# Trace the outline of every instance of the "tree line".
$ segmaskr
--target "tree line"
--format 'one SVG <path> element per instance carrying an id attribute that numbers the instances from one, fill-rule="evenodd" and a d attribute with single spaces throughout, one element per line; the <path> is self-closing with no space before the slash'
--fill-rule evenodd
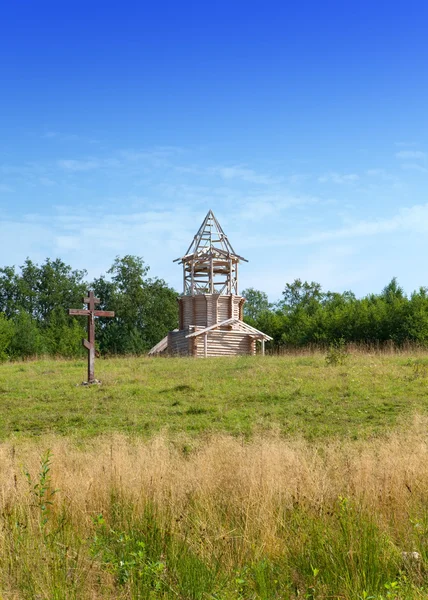
<path id="1" fill-rule="evenodd" d="M 102 355 L 144 354 L 170 331 L 178 326 L 177 293 L 162 280 L 148 275 L 149 269 L 141 257 L 128 255 L 116 258 L 107 274 L 88 282 L 86 271 L 74 269 L 59 259 L 46 261 L 39 265 L 28 259 L 17 269 L 13 267 L 0 267 L 0 360 L 21 359 L 39 355 L 74 357 L 84 355 L 81 341 L 86 335 L 86 317 L 68 317 L 68 309 L 82 307 L 82 299 L 88 289 L 92 289 L 101 302 L 98 309 L 115 311 L 115 319 L 96 318 L 96 346 Z M 274 338 L 271 346 L 303 347 L 312 344 L 328 346 L 339 341 L 375 345 L 390 343 L 400 346 L 408 342 L 428 345 L 428 288 L 423 287 L 407 296 L 394 277 L 380 293 L 358 298 L 350 291 L 342 293 L 323 291 L 319 283 L 297 280 L 286 284 L 280 300 L 272 305 L 264 292 L 251 287 L 241 293 L 247 299 L 244 308 L 244 320 Z"/>
<path id="2" fill-rule="evenodd" d="M 377 294 L 371 294 L 359 299 L 350 291 L 342 293 L 323 291 L 320 284 L 315 282 L 302 282 L 299 278 L 290 284 L 286 284 L 280 301 L 271 305 L 265 292 L 252 288 L 242 291 L 247 300 L 244 309 L 245 321 L 273 337 L 273 346 L 303 347 L 312 344 L 326 346 L 342 341 L 368 345 L 383 345 L 390 342 L 399 347 L 408 342 L 423 345 L 428 345 L 428 288 L 422 287 L 408 296 L 399 285 L 395 277 Z"/>
<path id="3" fill-rule="evenodd" d="M 90 288 L 102 302 L 96 308 L 115 311 L 116 317 L 112 319 L 96 318 L 96 341 L 98 350 L 104 354 L 140 354 L 147 351 L 171 330 L 177 327 L 177 293 L 162 280 L 148 276 L 149 268 L 140 257 L 128 255 L 122 258 L 117 257 L 106 274 L 92 281 L 87 281 L 87 271 L 75 270 L 60 259 L 52 260 L 48 259 L 40 266 L 29 259 L 18 269 L 11 267 L 0 268 L 0 360 L 21 359 L 38 355 L 73 357 L 84 355 L 81 341 L 86 335 L 86 317 L 68 317 L 68 308 L 83 308 L 82 299 Z"/>

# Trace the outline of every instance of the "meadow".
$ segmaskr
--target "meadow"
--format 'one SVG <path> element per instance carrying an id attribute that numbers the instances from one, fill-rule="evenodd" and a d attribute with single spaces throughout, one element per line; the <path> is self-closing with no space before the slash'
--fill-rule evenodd
<path id="1" fill-rule="evenodd" d="M 425 414 L 428 410 L 426 387 L 428 379 L 428 355 L 423 353 L 383 354 L 356 353 L 346 358 L 345 364 L 328 365 L 324 353 L 281 356 L 220 358 L 214 360 L 126 358 L 97 360 L 96 375 L 102 382 L 101 386 L 79 386 L 86 376 L 86 363 L 82 361 L 45 360 L 0 364 L 0 439 L 24 436 L 38 436 L 51 433 L 81 438 L 116 432 L 149 438 L 159 431 L 172 436 L 185 434 L 191 438 L 221 433 L 247 437 L 258 433 L 272 431 L 288 436 L 300 436 L 308 439 L 331 438 L 364 438 L 389 432 L 391 428 L 403 424 L 416 413 Z"/>
<path id="2" fill-rule="evenodd" d="M 278 599 L 347 600 L 420 599 L 428 597 L 428 355 L 422 352 L 381 354 L 356 352 L 327 362 L 323 353 L 209 360 L 128 358 L 97 360 L 97 374 L 103 383 L 99 386 L 79 386 L 85 375 L 85 362 L 45 360 L 0 364 L 0 517 L 0 597 L 7 599 L 210 599 L 225 600 Z"/>

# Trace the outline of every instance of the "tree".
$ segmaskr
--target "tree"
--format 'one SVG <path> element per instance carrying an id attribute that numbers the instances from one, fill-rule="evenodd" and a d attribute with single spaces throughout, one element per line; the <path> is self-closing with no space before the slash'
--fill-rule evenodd
<path id="1" fill-rule="evenodd" d="M 0 270 L 0 311 L 4 312 L 9 319 L 21 312 L 25 312 L 37 321 L 39 326 L 48 326 L 52 312 L 56 308 L 61 308 L 65 311 L 70 307 L 77 304 L 81 304 L 81 298 L 86 293 L 87 284 L 84 280 L 87 271 L 81 270 L 74 270 L 59 259 L 52 260 L 48 259 L 40 266 L 34 263 L 28 257 L 17 273 L 14 267 L 5 267 Z"/>
<path id="2" fill-rule="evenodd" d="M 318 304 L 322 301 L 323 297 L 321 286 L 319 283 L 314 282 L 308 283 L 307 281 L 303 282 L 299 279 L 295 279 L 291 284 L 287 283 L 283 292 L 282 293 L 283 298 L 279 303 L 280 308 L 286 312 L 290 312 L 297 308 L 305 308 L 305 309 Z"/>
<path id="3" fill-rule="evenodd" d="M 270 307 L 267 294 L 265 292 L 257 290 L 253 288 L 248 288 L 242 291 L 242 295 L 246 300 L 244 307 L 244 316 L 256 321 L 264 311 L 268 311 Z"/>
<path id="4" fill-rule="evenodd" d="M 108 272 L 111 276 L 111 282 L 103 277 L 95 280 L 93 284 L 94 291 L 101 301 L 101 309 L 115 310 L 116 319 L 109 319 L 107 323 L 100 318 L 97 323 L 97 333 L 99 345 L 101 351 L 118 354 L 127 353 L 139 354 L 146 351 L 155 344 L 170 330 L 177 326 L 178 313 L 177 308 L 177 293 L 166 285 L 165 281 L 155 278 L 147 278 L 149 268 L 140 257 L 128 255 L 123 258 L 117 257 Z"/>
<path id="5" fill-rule="evenodd" d="M 69 308 L 82 303 L 82 298 L 85 294 L 87 290 L 87 283 L 84 279 L 87 274 L 85 270 L 74 270 L 59 259 L 52 261 L 48 259 L 38 269 L 36 284 L 36 298 L 32 300 L 34 304 L 35 318 L 46 326 L 49 322 L 54 309 L 61 309 L 65 311 Z M 33 265 L 26 264 L 22 269 L 22 279 L 26 281 L 29 266 L 32 272 Z M 31 281 L 35 276 L 31 271 L 30 273 Z"/>
<path id="6" fill-rule="evenodd" d="M 46 349 L 41 331 L 36 322 L 28 312 L 20 311 L 12 320 L 14 327 L 14 334 L 9 346 L 9 354 L 11 358 L 26 358 L 31 357 L 45 353 Z"/>
<path id="7" fill-rule="evenodd" d="M 9 352 L 10 344 L 12 340 L 15 333 L 15 328 L 13 322 L 7 319 L 4 313 L 0 313 L 0 362 L 9 359 Z"/>
<path id="8" fill-rule="evenodd" d="M 18 276 L 15 271 L 15 267 L 5 267 L 0 269 L 0 313 L 2 313 L 8 318 L 12 317 L 17 312 L 18 306 Z"/>
<path id="9" fill-rule="evenodd" d="M 404 290 L 398 284 L 397 278 L 393 277 L 391 281 L 383 288 L 381 296 L 388 302 L 392 302 L 397 299 L 401 300 L 405 297 Z"/>

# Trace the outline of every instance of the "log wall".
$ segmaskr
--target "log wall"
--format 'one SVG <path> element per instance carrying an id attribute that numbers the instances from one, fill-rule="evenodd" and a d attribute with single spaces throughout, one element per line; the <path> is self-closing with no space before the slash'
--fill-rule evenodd
<path id="1" fill-rule="evenodd" d="M 224 330 L 216 330 L 208 332 L 207 345 L 207 357 L 242 355 L 255 354 L 255 341 L 248 335 L 244 333 Z M 200 358 L 205 356 L 204 339 L 204 333 L 196 338 L 197 340 L 196 356 Z"/>
<path id="2" fill-rule="evenodd" d="M 189 328 L 187 328 L 182 330 L 169 332 L 168 335 L 168 353 L 173 356 L 187 356 L 191 355 L 191 349 L 193 345 L 192 339 L 186 339 L 186 335 L 190 334 Z"/>
<path id="3" fill-rule="evenodd" d="M 232 295 L 228 295 L 206 294 L 208 295 L 182 296 L 179 300 L 179 307 L 180 329 L 184 329 L 191 325 L 204 328 L 226 320 L 230 318 L 242 319 L 242 308 L 244 300 L 241 296 Z"/>
<path id="4" fill-rule="evenodd" d="M 207 357 L 243 355 L 255 354 L 256 350 L 256 341 L 249 335 L 241 332 L 224 329 L 219 329 L 208 332 L 207 343 Z M 188 328 L 178 331 L 169 332 L 168 337 L 168 353 L 173 356 L 195 356 L 200 358 L 205 357 L 204 334 L 191 338 L 185 338 L 188 334 L 204 328 L 200 327 Z"/>

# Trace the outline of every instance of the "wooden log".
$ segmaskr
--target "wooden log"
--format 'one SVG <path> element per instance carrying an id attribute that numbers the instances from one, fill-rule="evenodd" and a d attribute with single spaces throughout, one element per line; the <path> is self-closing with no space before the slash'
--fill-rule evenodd
<path id="1" fill-rule="evenodd" d="M 90 313 L 90 311 L 86 309 L 70 309 L 69 308 L 68 313 L 70 316 L 88 316 Z"/>

